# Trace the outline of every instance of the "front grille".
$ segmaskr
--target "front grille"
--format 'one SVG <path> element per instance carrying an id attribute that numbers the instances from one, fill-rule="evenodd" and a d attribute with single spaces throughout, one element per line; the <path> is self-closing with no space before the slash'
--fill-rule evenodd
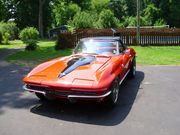
<path id="1" fill-rule="evenodd" d="M 44 87 L 37 86 L 31 85 L 27 85 L 25 86 L 29 89 L 41 91 L 45 91 L 46 93 L 47 94 L 61 96 L 75 95 L 79 95 L 94 96 L 99 94 L 95 92 L 86 92 L 76 91 L 72 91 L 58 90 L 53 89 Z"/>
<path id="2" fill-rule="evenodd" d="M 94 92 L 86 92 L 72 91 L 65 91 L 59 90 L 55 90 L 55 93 L 53 94 L 61 96 L 75 95 L 83 95 L 94 96 L 98 94 Z"/>
<path id="3" fill-rule="evenodd" d="M 31 85 L 27 85 L 25 86 L 29 89 L 41 91 L 45 91 L 45 89 L 46 88 L 37 86 Z"/>

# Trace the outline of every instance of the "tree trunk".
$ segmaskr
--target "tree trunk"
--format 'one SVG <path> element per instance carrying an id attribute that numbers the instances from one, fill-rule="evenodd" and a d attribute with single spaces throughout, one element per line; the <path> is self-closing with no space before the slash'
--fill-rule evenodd
<path id="1" fill-rule="evenodd" d="M 40 37 L 43 38 L 44 38 L 43 25 L 43 6 L 46 0 L 39 0 L 39 29 Z"/>

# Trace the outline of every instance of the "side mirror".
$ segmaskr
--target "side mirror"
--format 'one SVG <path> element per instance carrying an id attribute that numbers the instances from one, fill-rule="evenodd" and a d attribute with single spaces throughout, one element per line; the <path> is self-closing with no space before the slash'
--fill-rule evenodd
<path id="1" fill-rule="evenodd" d="M 130 51 L 126 49 L 125 52 L 125 54 L 129 54 L 130 52 Z"/>

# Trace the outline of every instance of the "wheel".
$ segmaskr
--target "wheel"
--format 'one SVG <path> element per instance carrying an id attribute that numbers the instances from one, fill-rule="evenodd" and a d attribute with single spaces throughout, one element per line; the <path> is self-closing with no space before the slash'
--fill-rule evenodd
<path id="1" fill-rule="evenodd" d="M 41 100 L 46 100 L 46 98 L 43 94 L 37 93 L 35 91 L 35 95 Z"/>
<path id="2" fill-rule="evenodd" d="M 129 77 L 131 78 L 135 77 L 136 71 L 136 59 L 134 58 L 132 62 L 131 69 L 130 67 Z"/>
<path id="3" fill-rule="evenodd" d="M 104 101 L 104 105 L 111 107 L 115 106 L 117 103 L 119 95 L 119 80 L 120 79 L 116 78 L 115 79 L 112 83 L 110 88 L 111 92 L 111 94 L 107 97 L 106 98 Z"/>

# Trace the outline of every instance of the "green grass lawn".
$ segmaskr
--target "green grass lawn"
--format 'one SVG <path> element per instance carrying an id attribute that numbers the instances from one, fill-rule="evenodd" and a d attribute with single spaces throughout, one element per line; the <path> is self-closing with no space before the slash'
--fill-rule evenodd
<path id="1" fill-rule="evenodd" d="M 5 43 L 0 44 L 0 49 L 4 49 L 15 48 L 24 48 L 25 46 L 25 44 L 20 40 L 12 40 L 14 41 L 9 41 L 9 44 L 3 44 Z"/>
<path id="2" fill-rule="evenodd" d="M 12 40 L 14 41 L 9 41 L 9 44 L 3 44 L 5 43 L 0 44 L 0 49 L 4 49 L 17 48 L 25 48 L 26 45 L 20 40 Z M 43 39 L 43 40 L 38 41 L 38 45 L 42 47 L 46 47 L 53 46 L 55 45 L 55 41 L 47 39 Z"/>
<path id="3" fill-rule="evenodd" d="M 150 46 L 146 47 L 136 46 L 132 46 L 132 48 L 134 48 L 136 52 L 138 57 L 137 58 L 137 64 L 142 65 L 180 65 L 180 46 Z"/>
<path id="4" fill-rule="evenodd" d="M 51 40 L 41 40 L 43 41 L 38 41 L 38 48 L 34 51 L 27 51 L 23 49 L 13 54 L 6 58 L 6 60 L 12 63 L 23 65 L 29 66 L 33 66 L 48 60 L 59 57 L 70 55 L 72 54 L 73 49 L 69 49 L 61 50 L 56 51 L 54 48 L 55 44 L 55 41 Z M 21 43 L 21 41 L 15 41 L 14 47 L 13 46 L 14 45 L 8 45 L 6 46 L 12 46 L 10 47 L 9 48 L 18 48 L 16 44 L 17 44 L 17 42 Z M 21 45 L 21 47 L 25 47 L 25 45 Z"/>
<path id="5" fill-rule="evenodd" d="M 49 40 L 44 40 L 38 42 L 39 47 L 34 51 L 25 51 L 24 49 L 17 52 L 13 54 L 6 58 L 6 60 L 10 62 L 19 64 L 24 65 L 36 65 L 44 61 L 46 61 L 55 58 L 65 56 L 72 54 L 73 49 L 68 49 L 56 51 L 54 49 L 55 41 Z M 130 47 L 134 48 L 137 54 L 137 64 L 140 65 L 180 65 L 180 46 L 161 46 L 157 47 L 153 46 L 144 47 L 138 46 L 132 46 Z M 21 41 L 15 40 L 17 41 L 11 41 L 11 44 L 9 45 L 0 45 L 0 49 L 6 47 L 1 47 L 4 46 L 10 46 L 6 48 L 13 48 L 25 47 L 25 46 Z"/>

